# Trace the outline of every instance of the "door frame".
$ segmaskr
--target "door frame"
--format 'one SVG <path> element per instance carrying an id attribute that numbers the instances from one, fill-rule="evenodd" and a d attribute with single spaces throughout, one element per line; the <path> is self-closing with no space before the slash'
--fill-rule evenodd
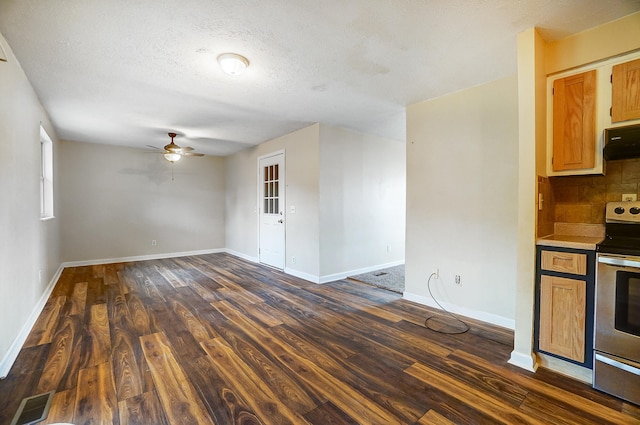
<path id="1" fill-rule="evenodd" d="M 286 151 L 281 149 L 257 157 L 256 172 L 256 197 L 257 243 L 257 249 L 258 247 L 257 257 L 258 263 L 271 267 L 270 265 L 262 263 L 260 260 L 260 253 L 261 245 L 260 241 L 261 237 L 261 219 L 262 197 L 262 177 L 261 160 L 275 156 L 282 155 L 283 166 L 280 175 L 283 176 L 282 180 L 283 184 L 280 185 L 279 193 L 281 194 L 282 217 L 284 221 L 283 230 L 284 245 L 283 260 L 283 271 L 286 267 L 286 253 L 287 249 L 286 240 L 286 226 L 287 222 L 286 215 Z"/>

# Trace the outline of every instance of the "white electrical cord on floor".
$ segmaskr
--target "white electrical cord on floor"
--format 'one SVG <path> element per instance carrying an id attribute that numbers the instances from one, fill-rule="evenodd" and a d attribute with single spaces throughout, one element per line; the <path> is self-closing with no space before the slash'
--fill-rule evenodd
<path id="1" fill-rule="evenodd" d="M 431 273 L 428 279 L 427 285 L 428 291 L 435 303 L 439 306 L 442 311 L 464 326 L 463 330 L 459 331 L 445 332 L 445 331 L 434 329 L 428 325 L 429 320 L 438 316 L 433 315 L 426 318 L 425 321 L 425 327 L 433 331 L 444 334 L 461 334 L 466 332 L 470 329 L 469 325 L 447 310 L 439 303 L 432 293 L 431 288 L 431 280 L 435 275 L 437 279 L 437 273 Z"/>

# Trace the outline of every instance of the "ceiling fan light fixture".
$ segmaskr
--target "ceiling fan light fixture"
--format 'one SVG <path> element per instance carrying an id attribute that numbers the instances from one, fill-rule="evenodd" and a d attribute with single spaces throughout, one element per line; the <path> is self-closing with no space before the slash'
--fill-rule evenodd
<path id="1" fill-rule="evenodd" d="M 249 65 L 248 59 L 241 55 L 234 53 L 224 53 L 219 55 L 217 59 L 223 71 L 229 75 L 238 76 L 242 74 Z"/>
<path id="2" fill-rule="evenodd" d="M 165 159 L 172 163 L 177 161 L 180 160 L 181 156 L 179 153 L 165 153 L 164 156 Z"/>
<path id="3" fill-rule="evenodd" d="M 186 147 L 182 148 L 174 143 L 174 138 L 178 135 L 173 132 L 169 132 L 168 134 L 171 139 L 170 143 L 164 146 L 163 151 L 163 155 L 166 160 L 172 163 L 180 160 L 182 156 L 192 156 L 199 157 L 204 156 L 204 154 L 193 152 L 193 147 Z M 157 149 L 159 149 L 152 146 L 149 146 Z"/>

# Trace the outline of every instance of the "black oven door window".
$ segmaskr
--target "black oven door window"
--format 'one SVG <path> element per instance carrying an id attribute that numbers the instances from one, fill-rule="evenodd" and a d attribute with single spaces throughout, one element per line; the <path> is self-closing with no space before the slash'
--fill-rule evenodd
<path id="1" fill-rule="evenodd" d="M 615 328 L 620 331 L 640 336 L 640 273 L 635 273 L 619 271 L 616 274 L 616 291 L 615 314 Z"/>

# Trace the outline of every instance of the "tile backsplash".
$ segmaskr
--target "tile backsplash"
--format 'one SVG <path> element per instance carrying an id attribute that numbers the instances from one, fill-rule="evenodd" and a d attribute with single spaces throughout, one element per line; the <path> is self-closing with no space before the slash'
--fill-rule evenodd
<path id="1" fill-rule="evenodd" d="M 553 222 L 604 224 L 605 203 L 612 201 L 622 201 L 622 194 L 638 194 L 640 183 L 640 159 L 624 160 L 610 161 L 606 163 L 606 176 L 572 176 L 550 177 L 548 183 L 551 199 L 547 202 L 549 209 L 553 211 Z M 550 218 L 551 211 L 547 211 L 547 215 L 539 214 L 539 234 L 544 230 Z M 539 189 L 544 195 L 546 179 L 542 178 L 539 182 Z"/>

